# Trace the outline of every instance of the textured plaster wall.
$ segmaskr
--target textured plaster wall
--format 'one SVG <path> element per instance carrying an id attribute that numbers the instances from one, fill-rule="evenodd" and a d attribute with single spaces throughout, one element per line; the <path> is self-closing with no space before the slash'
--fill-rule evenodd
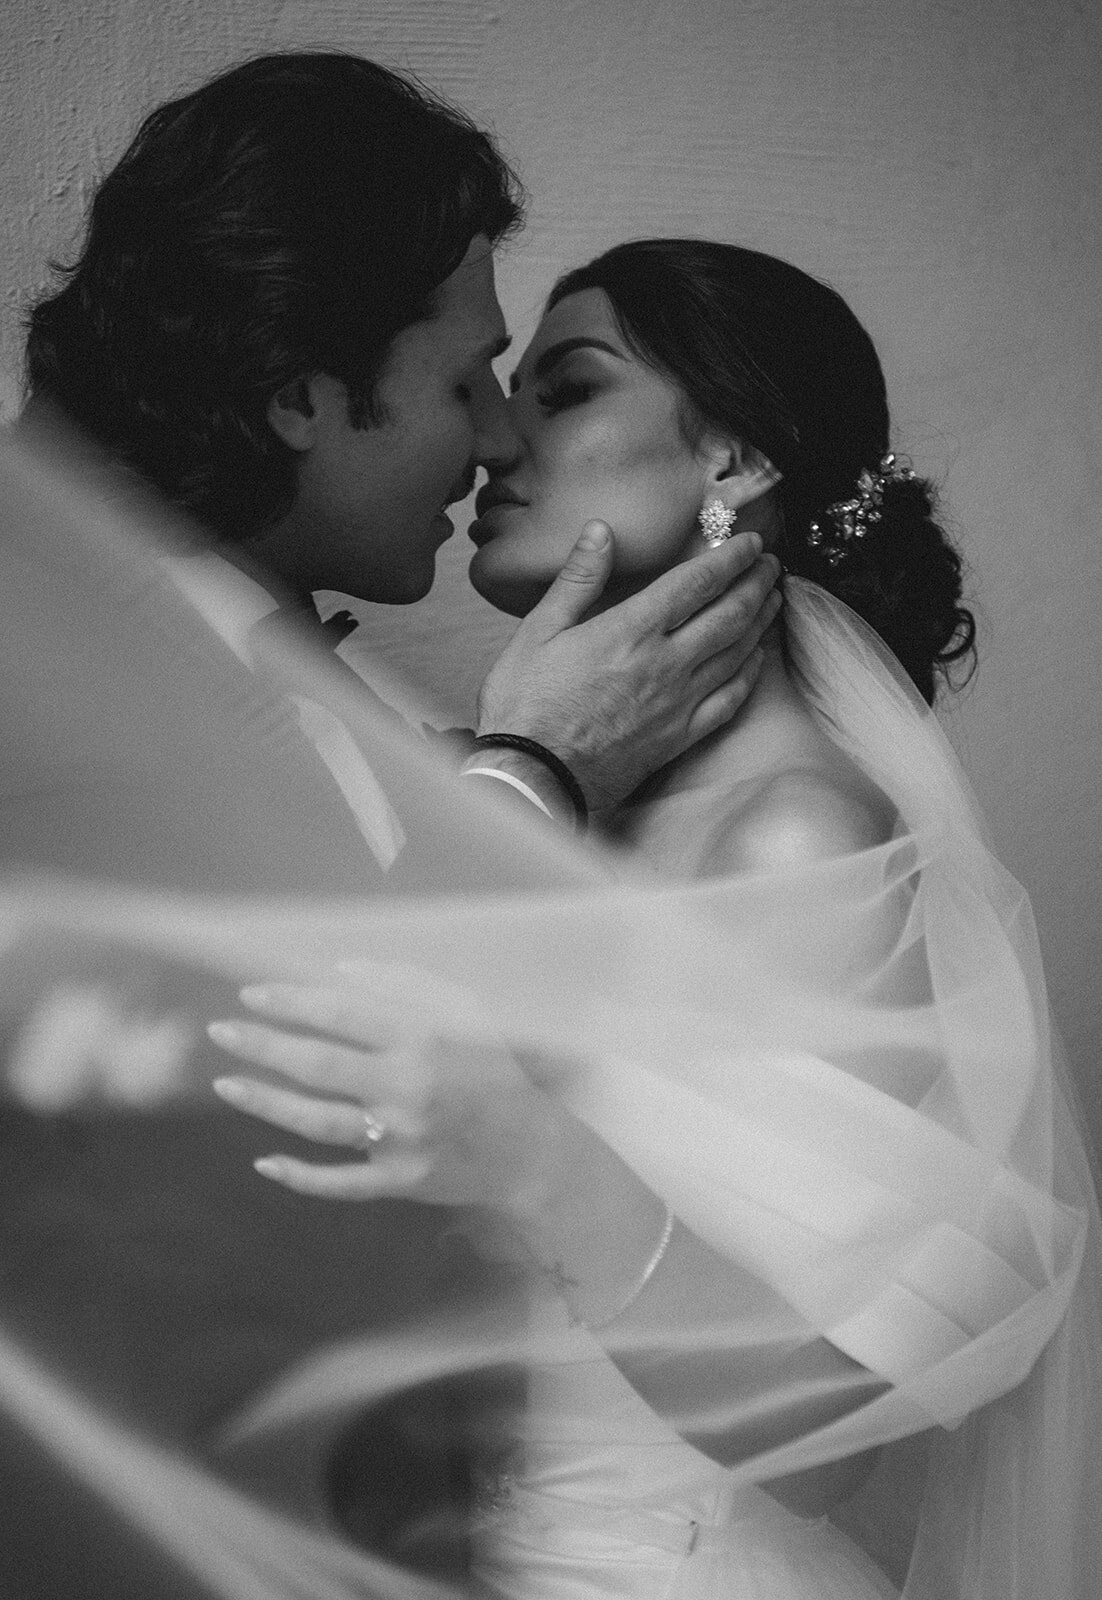
<path id="1" fill-rule="evenodd" d="M 12 0 L 6 0 L 0 25 L 0 162 L 4 200 L 0 398 L 8 415 L 18 403 L 19 309 L 44 280 L 46 259 L 73 247 L 91 179 L 114 158 L 144 108 L 248 53 L 280 46 L 335 43 L 413 70 L 495 126 L 533 193 L 530 229 L 501 262 L 502 301 L 519 337 L 532 329 L 541 295 L 558 269 L 628 235 L 695 231 L 749 243 L 787 256 L 841 288 L 867 323 L 885 357 L 899 446 L 943 483 L 981 616 L 981 671 L 947 718 L 990 815 L 1002 854 L 1034 896 L 1058 1012 L 1098 1127 L 1102 1130 L 1101 811 L 1102 693 L 1099 401 L 1102 396 L 1100 202 L 1102 11 L 1086 0 L 570 0 Z M 509 626 L 465 589 L 463 538 L 446 550 L 433 598 L 397 616 L 367 608 L 373 635 L 457 717 Z"/>

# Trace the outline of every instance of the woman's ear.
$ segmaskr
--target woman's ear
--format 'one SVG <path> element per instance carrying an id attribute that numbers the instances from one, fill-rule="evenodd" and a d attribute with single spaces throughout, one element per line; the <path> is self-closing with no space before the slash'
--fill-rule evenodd
<path id="1" fill-rule="evenodd" d="M 305 377 L 299 377 L 284 385 L 268 402 L 267 419 L 270 426 L 283 443 L 296 452 L 306 452 L 315 444 L 317 430 L 317 413 L 311 392 L 311 381 Z"/>
<path id="2" fill-rule="evenodd" d="M 738 439 L 717 443 L 708 449 L 707 495 L 718 499 L 731 510 L 738 512 L 767 493 L 781 481 L 782 475 L 762 452 Z"/>

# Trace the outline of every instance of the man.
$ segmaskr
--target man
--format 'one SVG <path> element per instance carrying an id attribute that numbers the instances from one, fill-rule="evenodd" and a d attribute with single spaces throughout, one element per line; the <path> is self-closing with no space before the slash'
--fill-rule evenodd
<path id="1" fill-rule="evenodd" d="M 491 363 L 508 342 L 493 284 L 493 248 L 520 223 L 518 185 L 489 140 L 463 117 L 381 67 L 343 55 L 301 55 L 256 59 L 152 114 L 96 195 L 83 254 L 60 291 L 37 305 L 30 319 L 27 364 L 32 411 L 49 402 L 125 471 L 152 485 L 201 529 L 205 545 L 173 565 L 182 591 L 250 667 L 262 666 L 272 622 L 312 615 L 311 595 L 321 588 L 406 605 L 430 590 L 436 550 L 451 530 L 443 509 L 468 494 L 478 468 L 504 470 L 516 445 Z M 134 1129 L 125 1118 L 65 1122 L 63 1137 L 33 1118 L 18 1128 L 5 1209 L 11 1228 L 76 1198 L 21 1284 L 20 1320 L 34 1331 L 55 1299 L 71 1304 L 67 1338 L 100 1385 L 125 1386 L 140 1416 L 176 1438 L 200 1439 L 252 1389 L 319 1341 L 368 1324 L 384 1299 L 399 1307 L 457 1292 L 454 1259 L 432 1254 L 433 1220 L 388 1212 L 324 1217 L 325 1250 L 310 1208 L 290 1207 L 248 1173 L 248 1135 L 216 1115 L 182 1111 Z M 679 570 L 624 605 L 586 620 L 610 569 L 609 531 L 591 526 L 556 585 L 522 625 L 481 689 L 478 732 L 523 738 L 527 748 L 480 747 L 468 782 L 566 822 L 613 807 L 652 771 L 729 718 L 749 691 L 775 567 L 738 540 Z M 402 818 L 390 816 L 367 767 L 351 768 L 338 726 L 314 705 L 305 723 L 383 868 L 400 853 Z M 109 1219 L 80 1203 L 92 1172 L 110 1195 Z M 389 1468 L 399 1501 L 407 1497 L 395 1452 Z M 347 1524 L 363 1526 L 363 1504 L 344 1507 Z M 410 1484 L 440 1468 L 410 1466 Z M 133 1217 L 154 1218 L 134 1241 Z M 137 848 L 125 826 L 119 851 Z"/>
<path id="2" fill-rule="evenodd" d="M 420 599 L 432 585 L 435 552 L 451 530 L 444 508 L 470 492 L 478 465 L 492 473 L 508 465 L 516 445 L 492 363 L 508 342 L 493 283 L 493 248 L 520 224 L 519 186 L 489 139 L 461 115 L 382 67 L 347 55 L 259 57 L 151 114 L 95 197 L 85 249 L 63 289 L 33 310 L 26 359 L 32 399 L 48 399 L 124 468 L 136 472 L 209 531 L 222 557 L 258 577 L 281 604 L 304 607 L 319 588 L 401 605 Z M 727 592 L 757 553 L 743 540 L 707 555 L 627 605 L 576 626 L 602 589 L 612 553 L 607 530 L 590 528 L 558 583 L 520 629 L 482 687 L 478 733 L 526 736 L 562 760 L 592 811 L 611 808 L 647 775 L 731 716 L 749 690 L 775 564 L 765 560 Z M 545 758 L 494 747 L 476 759 L 560 817 L 577 809 Z"/>

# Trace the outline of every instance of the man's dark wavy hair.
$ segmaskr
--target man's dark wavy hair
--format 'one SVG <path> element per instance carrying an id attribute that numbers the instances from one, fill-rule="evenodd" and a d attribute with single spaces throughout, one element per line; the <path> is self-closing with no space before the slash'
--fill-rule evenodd
<path id="1" fill-rule="evenodd" d="M 94 197 L 85 247 L 60 290 L 42 299 L 29 314 L 26 370 L 29 398 L 49 401 L 107 452 L 116 465 L 135 473 L 221 538 L 239 540 L 272 526 L 294 502 L 296 462 L 265 420 L 270 397 L 299 376 L 325 371 L 347 384 L 351 419 L 359 427 L 381 421 L 376 384 L 397 332 L 433 314 L 436 291 L 481 233 L 495 244 L 520 225 L 524 198 L 518 181 L 486 133 L 420 85 L 367 60 L 337 52 L 274 54 L 250 60 L 150 114 Z"/>

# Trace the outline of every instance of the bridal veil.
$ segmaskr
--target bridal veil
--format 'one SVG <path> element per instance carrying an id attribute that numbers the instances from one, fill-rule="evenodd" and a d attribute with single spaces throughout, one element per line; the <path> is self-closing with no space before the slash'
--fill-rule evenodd
<path id="1" fill-rule="evenodd" d="M 4 862 L 0 907 L 5 1095 L 43 1114 L 86 1094 L 106 1118 L 120 1092 L 152 1118 L 207 1092 L 211 1067 L 196 1050 L 214 984 L 329 975 L 342 962 L 391 990 L 443 1033 L 513 1045 L 695 1232 L 779 1291 L 791 1313 L 778 1322 L 736 1305 L 717 1339 L 728 1349 L 796 1349 L 823 1334 L 885 1382 L 878 1396 L 823 1426 L 739 1461 L 734 1476 L 758 1483 L 877 1446 L 887 1486 L 915 1436 L 930 1444 L 924 1481 L 902 1488 L 916 1528 L 903 1595 L 913 1600 L 1087 1600 L 1102 1575 L 1102 1237 L 1087 1152 L 1051 1023 L 1028 899 L 995 859 L 966 783 L 935 720 L 868 629 L 818 588 L 790 581 L 787 604 L 792 665 L 823 724 L 893 800 L 901 822 L 889 843 L 809 870 L 673 885 L 476 798 L 426 749 L 340 683 L 319 681 L 318 698 L 337 708 L 401 819 L 409 843 L 397 872 L 378 874 L 274 689 L 245 672 L 166 581 L 161 556 L 181 535 L 23 446 L 6 444 L 0 462 Z M 0 1409 L 17 1429 L 103 1502 L 106 1527 L 130 1525 L 171 1569 L 225 1600 L 429 1594 L 438 1587 L 249 1500 L 195 1454 L 167 1444 L 59 1359 L 47 1332 L 17 1337 L 0 1299 Z M 349 1410 L 440 1373 L 555 1355 L 489 1312 L 320 1351 L 263 1395 L 245 1425 L 256 1434 L 302 1416 Z M 751 1393 L 719 1393 L 685 1422 L 697 1440 L 756 1416 L 777 1419 L 803 1399 L 795 1378 Z M 152 993 L 162 973 L 173 974 L 171 1009 L 136 1003 L 135 973 Z M 294 667 L 301 682 L 322 671 L 307 651 Z"/>

